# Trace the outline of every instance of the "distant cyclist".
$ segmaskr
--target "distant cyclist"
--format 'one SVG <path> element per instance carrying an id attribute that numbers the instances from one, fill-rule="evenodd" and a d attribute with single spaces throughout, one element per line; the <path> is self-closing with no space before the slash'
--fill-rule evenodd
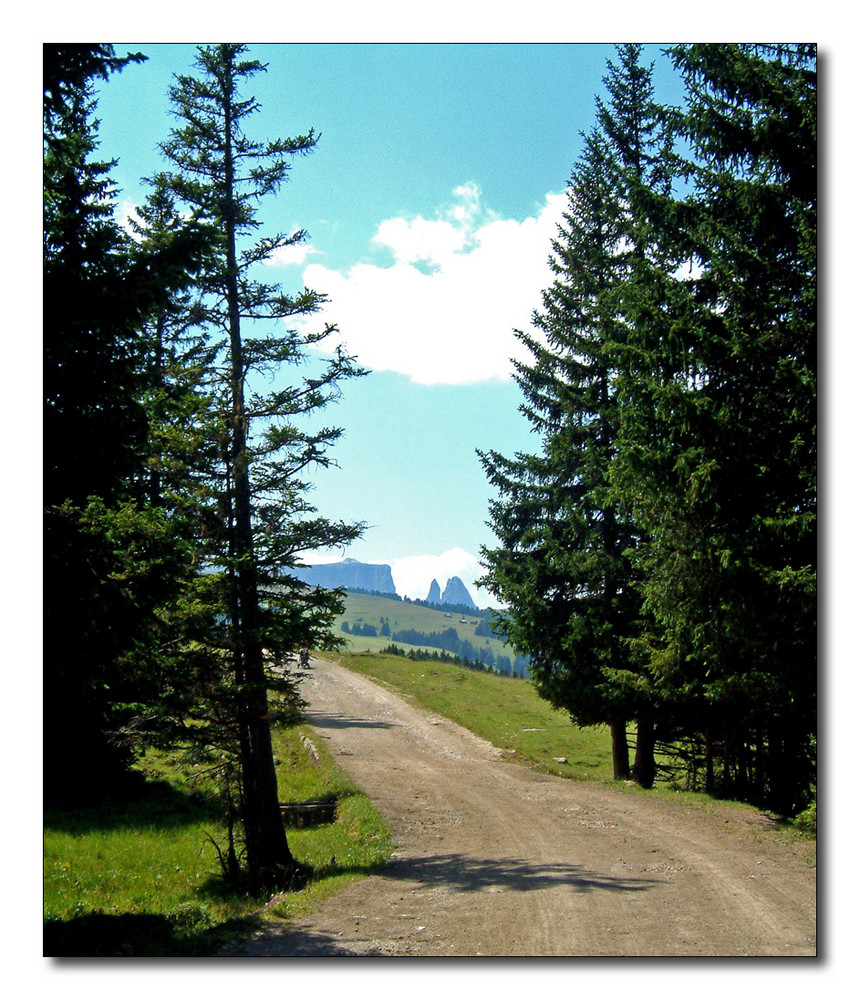
<path id="1" fill-rule="evenodd" d="M 299 655 L 299 659 L 300 667 L 304 669 L 309 668 L 309 649 L 307 640 L 305 640 L 302 645 Z"/>

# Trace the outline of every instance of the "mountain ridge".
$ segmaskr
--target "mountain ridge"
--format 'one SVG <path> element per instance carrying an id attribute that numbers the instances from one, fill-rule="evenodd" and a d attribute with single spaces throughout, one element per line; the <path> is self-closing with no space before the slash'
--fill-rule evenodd
<path id="1" fill-rule="evenodd" d="M 290 570 L 290 575 L 311 586 L 318 586 L 327 589 L 357 589 L 385 594 L 397 595 L 390 565 L 382 564 L 362 563 L 354 559 L 348 558 L 336 563 L 317 564 L 301 567 L 296 567 Z"/>
<path id="2" fill-rule="evenodd" d="M 318 586 L 327 589 L 342 589 L 370 592 L 402 598 L 397 592 L 390 564 L 363 563 L 353 558 L 346 558 L 336 563 L 324 563 L 295 567 L 288 574 L 310 586 Z M 477 606 L 468 590 L 459 577 L 454 576 L 449 579 L 443 592 L 437 580 L 433 579 L 426 599 L 427 603 L 442 607 L 453 606 L 477 609 Z"/>

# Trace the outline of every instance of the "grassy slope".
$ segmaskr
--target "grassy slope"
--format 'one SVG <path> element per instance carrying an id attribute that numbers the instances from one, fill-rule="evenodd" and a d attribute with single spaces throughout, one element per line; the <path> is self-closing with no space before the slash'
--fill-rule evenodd
<path id="1" fill-rule="evenodd" d="M 501 654 L 507 656 L 513 661 L 515 653 L 511 647 L 495 637 L 479 637 L 475 635 L 475 622 L 481 620 L 476 617 L 457 614 L 447 617 L 445 612 L 419 605 L 379 596 L 347 592 L 344 613 L 334 621 L 334 631 L 337 636 L 346 639 L 352 652 L 370 651 L 376 653 L 392 643 L 392 637 L 374 637 L 352 636 L 341 631 L 341 625 L 345 620 L 352 627 L 360 623 L 372 625 L 379 629 L 383 617 L 388 619 L 392 632 L 403 629 L 415 629 L 425 633 L 438 632 L 453 627 L 461 639 L 469 640 L 477 649 L 488 644 L 496 655 Z M 407 650 L 415 648 L 432 649 L 428 647 L 413 646 L 397 641 L 397 645 Z M 460 624 L 463 617 L 468 624 Z"/>
<path id="2" fill-rule="evenodd" d="M 429 708 L 455 721 L 503 749 L 512 751 L 523 762 L 544 771 L 578 779 L 612 780 L 611 746 L 607 729 L 601 726 L 584 730 L 573 727 L 567 715 L 538 697 L 532 684 L 525 680 L 464 669 L 453 664 L 411 661 L 402 657 L 370 653 L 328 653 L 324 656 L 393 688 Z M 567 763 L 554 760 L 564 757 Z"/>

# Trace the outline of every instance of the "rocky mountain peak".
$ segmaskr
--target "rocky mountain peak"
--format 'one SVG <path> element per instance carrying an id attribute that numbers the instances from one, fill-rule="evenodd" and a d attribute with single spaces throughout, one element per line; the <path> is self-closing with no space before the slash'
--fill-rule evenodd
<path id="1" fill-rule="evenodd" d="M 453 577 L 448 580 L 445 590 L 442 594 L 440 603 L 452 605 L 464 605 L 471 608 L 477 608 L 474 602 L 466 587 L 458 577 Z"/>

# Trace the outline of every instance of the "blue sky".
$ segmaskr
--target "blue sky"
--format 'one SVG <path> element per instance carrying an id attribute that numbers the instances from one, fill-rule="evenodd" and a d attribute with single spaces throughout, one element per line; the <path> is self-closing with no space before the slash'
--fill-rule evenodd
<path id="1" fill-rule="evenodd" d="M 316 44 L 251 44 L 250 55 L 269 65 L 248 90 L 262 106 L 248 128 L 257 137 L 292 136 L 312 128 L 321 136 L 313 155 L 294 162 L 288 185 L 261 206 L 262 232 L 307 230 L 310 238 L 302 248 L 273 263 L 269 272 L 288 292 L 306 285 L 330 296 L 325 318 L 338 323 L 340 339 L 373 373 L 344 385 L 343 400 L 324 416 L 346 430 L 335 454 L 339 467 L 315 474 L 313 500 L 324 515 L 368 522 L 368 531 L 344 554 L 363 561 L 390 563 L 401 595 L 425 597 L 431 579 L 458 575 L 473 589 L 481 546 L 495 542 L 486 522 L 491 493 L 475 450 L 493 448 L 505 454 L 537 447 L 518 408 L 520 397 L 511 375 L 510 357 L 522 351 L 511 331 L 526 327 L 550 279 L 547 258 L 582 132 L 591 128 L 611 44 Z M 99 91 L 100 155 L 119 159 L 113 172 L 123 212 L 146 198 L 141 179 L 166 166 L 157 149 L 173 124 L 167 93 L 174 74 L 190 72 L 196 48 L 186 44 L 115 42 L 117 52 L 142 51 L 149 61 L 117 73 Z M 655 61 L 658 97 L 680 101 L 679 85 L 658 46 L 648 46 L 647 57 Z M 341 558 L 344 552 L 316 553 L 314 560 Z M 475 593 L 480 604 L 492 603 L 488 595 Z"/>
<path id="2" fill-rule="evenodd" d="M 347 552 L 317 553 L 312 561 L 350 557 L 391 564 L 400 593 L 425 597 L 430 579 L 459 575 L 471 588 L 480 572 L 479 549 L 495 542 L 486 522 L 491 494 L 475 450 L 493 448 L 505 454 L 538 447 L 518 409 L 519 393 L 510 376 L 510 357 L 522 351 L 511 331 L 525 327 L 550 278 L 546 262 L 570 171 L 581 147 L 581 132 L 589 130 L 613 45 L 592 43 L 397 43 L 251 43 L 249 54 L 269 65 L 250 88 L 262 106 L 250 127 L 256 136 L 291 136 L 313 127 L 321 137 L 314 154 L 295 162 L 288 185 L 260 208 L 265 233 L 305 228 L 310 236 L 303 248 L 272 264 L 271 275 L 289 291 L 306 284 L 331 298 L 325 317 L 338 323 L 341 340 L 373 374 L 345 385 L 343 400 L 324 417 L 346 429 L 334 455 L 340 467 L 315 474 L 313 500 L 324 515 L 368 522 L 368 531 Z M 100 95 L 102 155 L 120 158 L 114 173 L 124 210 L 145 197 L 140 178 L 165 166 L 156 148 L 172 124 L 167 93 L 173 74 L 192 70 L 193 44 L 116 42 L 117 51 L 141 50 L 149 60 L 113 76 Z M 659 45 L 648 44 L 645 58 L 654 61 L 657 97 L 680 102 L 681 88 Z"/>

